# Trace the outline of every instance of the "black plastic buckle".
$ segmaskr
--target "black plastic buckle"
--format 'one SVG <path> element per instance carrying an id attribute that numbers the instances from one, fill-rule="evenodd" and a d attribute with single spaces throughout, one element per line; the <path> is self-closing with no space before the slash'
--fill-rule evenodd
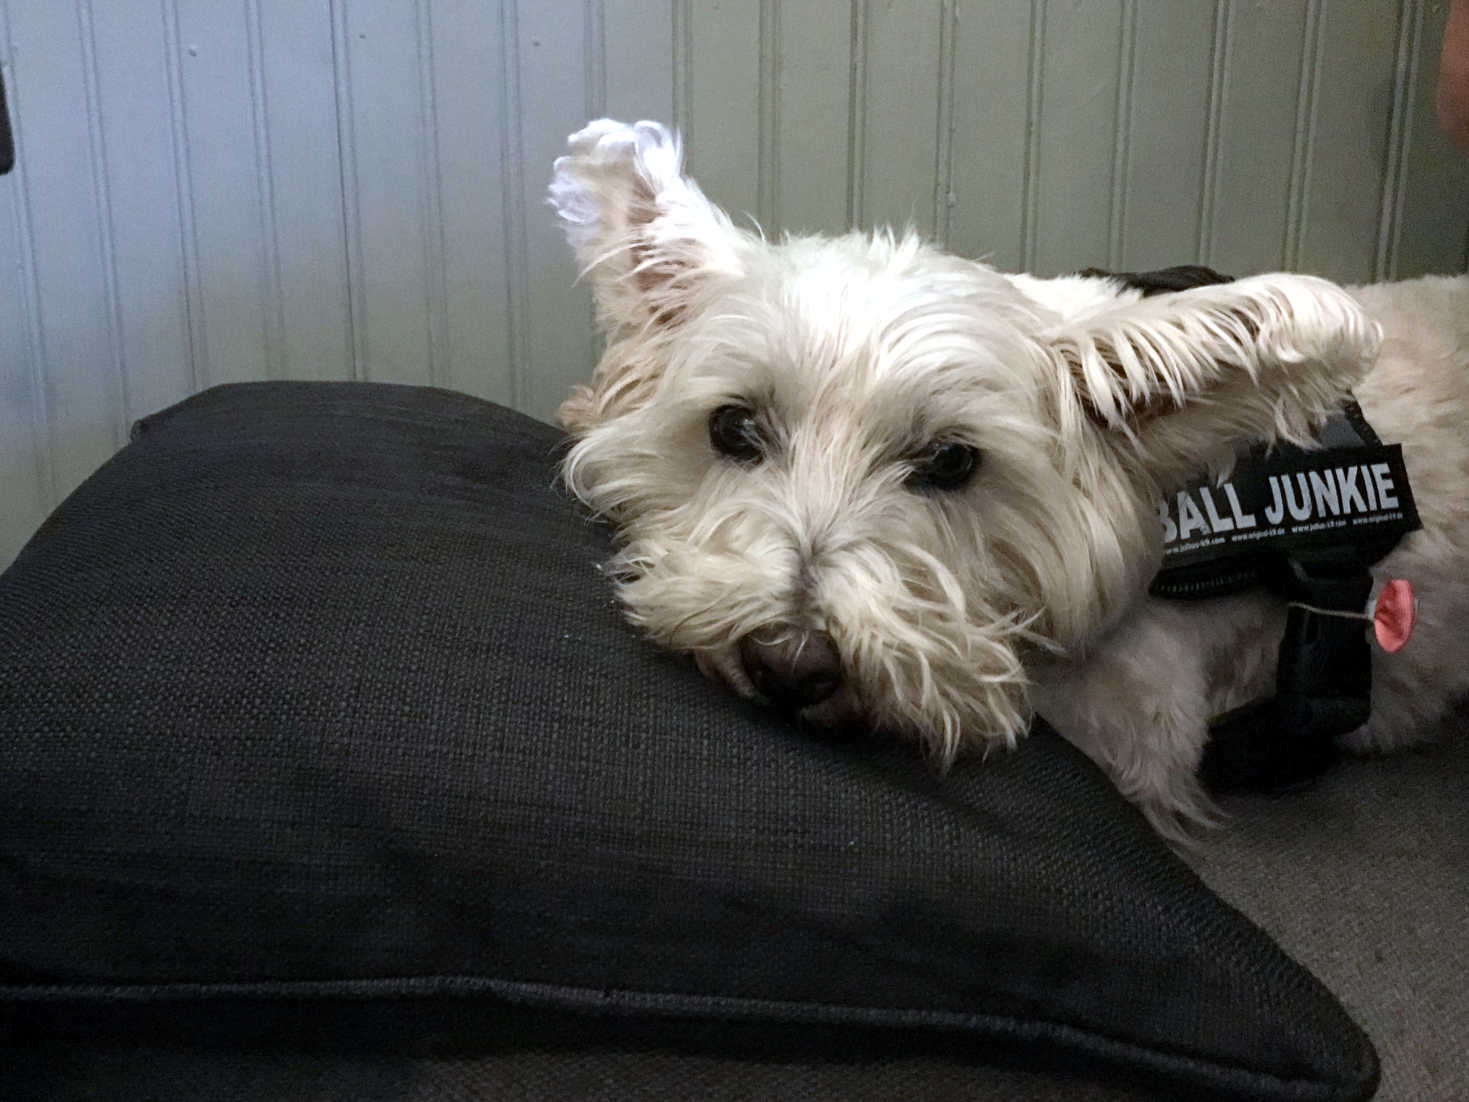
<path id="1" fill-rule="evenodd" d="M 1336 758 L 1336 738 L 1366 723 L 1370 711 L 1371 651 L 1360 615 L 1372 589 L 1372 576 L 1359 556 L 1349 551 L 1332 550 L 1289 557 L 1275 587 L 1292 603 L 1278 657 L 1275 696 L 1229 715 L 1213 727 L 1200 767 L 1200 778 L 1212 792 L 1242 789 L 1281 791 L 1299 787 L 1323 774 Z"/>

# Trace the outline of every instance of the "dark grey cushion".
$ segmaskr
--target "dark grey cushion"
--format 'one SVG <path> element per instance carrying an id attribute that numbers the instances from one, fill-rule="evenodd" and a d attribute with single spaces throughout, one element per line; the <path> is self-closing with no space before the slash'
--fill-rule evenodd
<path id="1" fill-rule="evenodd" d="M 506 410 L 445 391 L 370 385 L 273 383 L 216 388 L 143 422 L 134 441 L 58 509 L 0 581 L 0 1001 L 24 1033 L 471 1049 L 518 1035 L 561 1044 L 675 1045 L 766 1053 L 934 1052 L 951 1059 L 1020 1058 L 1236 1098 L 1345 1099 L 1370 1095 L 1378 1071 L 1372 1047 L 1325 989 L 1195 879 L 1083 758 L 1050 731 L 1038 730 L 1018 752 L 937 775 L 899 746 L 831 746 L 740 703 L 630 633 L 598 571 L 608 537 L 555 488 L 556 431 Z"/>

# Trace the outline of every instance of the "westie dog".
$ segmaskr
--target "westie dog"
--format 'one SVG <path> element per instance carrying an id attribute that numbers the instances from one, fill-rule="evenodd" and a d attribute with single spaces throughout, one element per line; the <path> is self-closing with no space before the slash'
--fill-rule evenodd
<path id="1" fill-rule="evenodd" d="M 1099 764 L 1167 835 L 1212 816 L 1197 774 L 1212 716 L 1271 691 L 1284 602 L 1258 593 L 1176 604 L 1147 596 L 1161 557 L 1160 498 L 1203 468 L 1225 469 L 1240 441 L 1310 443 L 1318 425 L 1352 393 L 1383 439 L 1402 442 L 1423 523 L 1376 570 L 1414 584 L 1422 604 L 1413 644 L 1373 663 L 1371 721 L 1344 740 L 1353 750 L 1386 749 L 1416 740 L 1469 684 L 1463 626 L 1469 617 L 1469 507 L 1469 277 L 1345 289 L 1315 277 L 1273 274 L 1145 298 L 1110 278 L 1011 276 L 888 232 L 769 240 L 736 227 L 682 172 L 678 140 L 658 124 L 601 120 L 576 133 L 556 166 L 550 197 L 591 286 L 608 345 L 591 381 L 566 400 L 559 417 L 575 439 L 563 472 L 574 493 L 618 527 L 621 548 L 610 568 L 629 619 L 656 642 L 691 655 L 706 675 L 816 725 L 860 724 L 914 736 L 944 763 L 962 749 L 1013 746 L 1037 711 Z"/>

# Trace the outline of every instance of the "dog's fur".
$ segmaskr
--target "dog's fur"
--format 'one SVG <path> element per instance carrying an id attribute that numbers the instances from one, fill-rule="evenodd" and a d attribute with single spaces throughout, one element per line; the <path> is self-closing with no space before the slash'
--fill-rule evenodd
<path id="1" fill-rule="evenodd" d="M 563 405 L 560 418 L 576 439 L 563 471 L 575 494 L 618 527 L 622 546 L 612 568 L 629 619 L 655 641 L 692 655 L 706 674 L 757 700 L 749 642 L 798 635 L 793 662 L 811 639 L 826 649 L 841 683 L 794 702 L 804 720 L 823 725 L 856 722 L 916 736 L 943 762 L 965 747 L 1012 746 L 1037 710 L 1095 760 L 1166 834 L 1212 816 L 1195 777 L 1211 715 L 1269 691 L 1284 609 L 1264 595 L 1170 604 L 1145 595 L 1161 556 L 1160 494 L 1206 467 L 1222 470 L 1240 440 L 1309 442 L 1350 389 L 1383 438 L 1402 442 L 1424 527 L 1379 565 L 1378 576 L 1409 578 L 1420 598 L 1416 636 L 1401 654 L 1375 656 L 1372 721 L 1345 740 L 1353 750 L 1383 750 L 1416 740 L 1469 684 L 1463 627 L 1469 608 L 1464 549 L 1469 543 L 1469 277 L 1435 278 L 1346 290 L 1316 277 L 1275 274 L 1146 298 L 1105 277 L 1014 277 L 891 233 L 769 240 L 736 227 L 682 173 L 678 140 L 658 124 L 600 121 L 573 135 L 551 183 L 551 198 L 593 291 L 608 347 L 592 379 Z M 925 481 L 938 447 L 980 457 L 973 476 L 943 487 Z M 743 419 L 735 455 L 712 444 L 711 416 L 733 406 Z"/>

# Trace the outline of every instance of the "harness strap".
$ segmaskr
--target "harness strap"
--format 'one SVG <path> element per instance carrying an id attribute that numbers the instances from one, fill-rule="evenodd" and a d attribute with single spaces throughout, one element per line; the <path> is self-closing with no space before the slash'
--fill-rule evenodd
<path id="1" fill-rule="evenodd" d="M 1370 711 L 1371 649 L 1361 620 L 1330 614 L 1334 612 L 1359 613 L 1366 604 L 1373 582 L 1367 566 L 1350 547 L 1298 552 L 1285 560 L 1287 568 L 1277 587 L 1291 604 L 1278 656 L 1275 695 L 1224 716 L 1213 725 L 1200 767 L 1201 781 L 1214 792 L 1242 789 L 1280 791 L 1299 787 L 1323 773 L 1336 758 L 1336 738 L 1366 723 Z"/>

